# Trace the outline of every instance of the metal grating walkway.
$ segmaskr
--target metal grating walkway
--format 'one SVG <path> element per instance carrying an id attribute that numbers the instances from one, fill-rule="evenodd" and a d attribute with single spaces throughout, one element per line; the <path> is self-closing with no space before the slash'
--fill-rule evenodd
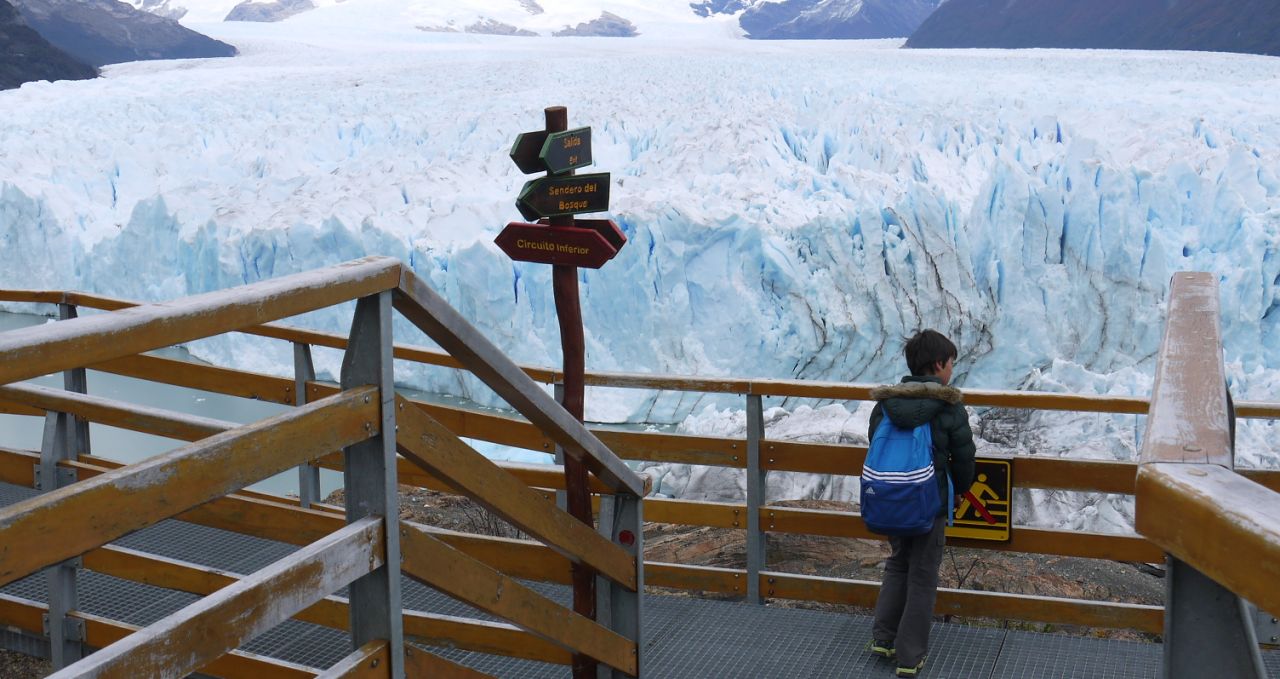
<path id="1" fill-rule="evenodd" d="M 757 606 L 740 603 L 654 595 L 645 597 L 646 676 L 664 678 L 884 678 L 892 675 L 892 664 L 864 652 L 872 621 L 868 616 Z M 934 623 L 929 663 L 921 676 L 935 679 L 1157 679 L 1162 652 L 1159 644 L 1105 640 Z M 113 544 L 245 575 L 295 550 L 294 546 L 170 519 L 130 535 Z M 78 586 L 83 611 L 137 625 L 148 624 L 197 600 L 197 596 L 122 580 L 85 570 L 80 572 Z M 244 650 L 318 668 L 328 668 L 351 651 L 346 632 L 290 620 L 247 644 Z M 461 651 L 433 649 L 441 655 L 496 676 L 525 678 L 568 677 L 567 667 Z M 403 586 L 405 608 L 486 619 L 493 618 L 407 579 Z M 41 572 L 2 588 L 5 593 L 43 602 L 46 596 L 45 576 Z M 0 483 L 0 507 L 37 494 L 31 489 Z M 567 587 L 530 583 L 534 588 L 568 605 L 570 596 Z M 0 641 L 30 654 L 40 643 L 8 633 Z M 1271 677 L 1280 679 L 1280 651 L 1263 654 Z"/>

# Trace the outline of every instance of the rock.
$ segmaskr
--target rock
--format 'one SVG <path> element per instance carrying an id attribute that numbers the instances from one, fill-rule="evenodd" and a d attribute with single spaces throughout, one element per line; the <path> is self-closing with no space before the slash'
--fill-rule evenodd
<path id="1" fill-rule="evenodd" d="M 233 8 L 223 21 L 268 22 L 278 22 L 298 14 L 314 9 L 316 5 L 310 0 L 275 0 L 268 2 L 260 2 L 253 0 L 246 0 Z"/>
<path id="2" fill-rule="evenodd" d="M 633 37 L 638 35 L 634 24 L 625 18 L 603 10 L 600 17 L 589 22 L 579 23 L 576 27 L 563 29 L 552 34 L 557 37 L 576 36 L 617 37 Z"/>
<path id="3" fill-rule="evenodd" d="M 536 37 L 538 34 L 532 31 L 518 28 L 509 24 L 499 22 L 490 18 L 486 18 L 465 28 L 465 33 L 530 37 Z"/>

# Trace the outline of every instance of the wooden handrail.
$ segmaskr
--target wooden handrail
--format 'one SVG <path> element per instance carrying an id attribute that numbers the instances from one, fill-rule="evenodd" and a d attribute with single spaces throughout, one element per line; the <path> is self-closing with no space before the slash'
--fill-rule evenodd
<path id="1" fill-rule="evenodd" d="M 1140 457 L 1142 464 L 1165 462 L 1215 464 L 1230 470 L 1234 464 L 1219 322 L 1218 287 L 1214 275 L 1199 273 L 1178 273 L 1173 276 L 1168 304 L 1167 323 L 1157 363 L 1150 409 Z"/>
<path id="2" fill-rule="evenodd" d="M 88 421 L 157 436 L 186 441 L 195 441 L 239 427 L 238 423 L 191 415 L 31 384 L 0 385 L 0 400 L 6 400 L 42 410 L 68 413 Z"/>
<path id="3" fill-rule="evenodd" d="M 327 453 L 377 434 L 379 419 L 375 387 L 356 389 L 204 440 L 98 476 L 0 509 L 0 534 L 6 544 L 21 544 L 23 549 L 0 550 L 0 585 L 7 584 L 36 570 L 76 556 L 146 526 Z"/>
<path id="4" fill-rule="evenodd" d="M 643 484 L 635 472 L 533 381 L 503 353 L 472 326 L 440 296 L 408 269 L 403 269 L 393 302 L 396 309 L 535 425 L 562 446 L 566 454 L 579 460 L 596 476 L 612 487 L 635 497 L 643 495 Z"/>
<path id="5" fill-rule="evenodd" d="M 1015 540 L 1007 545 L 976 543 L 972 546 L 1013 551 L 1052 553 L 1069 556 L 1141 561 L 1150 561 L 1159 559 L 1159 553 L 1139 540 L 1121 536 L 1065 534 L 1061 532 L 1022 528 L 1016 531 Z M 855 514 L 767 507 L 761 510 L 762 526 L 769 530 L 850 537 L 873 537 L 861 530 Z M 736 521 L 745 520 L 745 514 L 733 515 L 734 510 L 745 513 L 745 507 L 739 505 L 650 499 L 646 501 L 648 518 L 653 521 L 729 527 Z M 48 400 L 41 405 L 65 408 L 73 412 L 86 412 L 76 406 L 81 401 L 93 401 L 92 397 L 33 387 L 11 388 L 23 394 L 39 394 Z M 1033 458 L 1029 461 L 1060 465 L 1066 469 L 1076 466 L 1095 464 L 1127 468 L 1127 478 L 1132 479 L 1135 466 L 1122 463 L 1095 463 Z M 18 479 L 30 478 L 30 463 L 18 464 Z M 201 435 L 217 430 L 217 426 L 209 425 L 207 429 L 194 428 L 194 433 Z M 557 481 L 560 477 L 548 473 L 537 475 L 542 481 Z M 115 406 L 125 417 L 130 417 L 126 407 Z M 405 482 L 414 482 L 414 476 L 406 476 Z M 104 413 L 112 409 L 104 406 L 98 409 Z M 107 417 L 107 423 L 122 424 Z M 705 505 L 707 511 L 692 511 Z M 402 467 L 411 468 L 407 462 L 402 461 Z"/>
<path id="6" fill-rule="evenodd" d="M 389 643 L 384 639 L 378 639 L 367 643 L 340 660 L 324 672 L 318 675 L 317 679 L 383 679 L 389 677 Z M 377 670 L 381 665 L 381 671 Z"/>
<path id="7" fill-rule="evenodd" d="M 634 676 L 638 675 L 638 657 L 636 643 L 581 615 L 550 600 L 514 579 L 455 549 L 415 524 L 402 523 L 402 572 L 463 602 L 514 623 L 548 640 Z"/>
<path id="8" fill-rule="evenodd" d="M 259 571 L 240 580 L 51 675 L 51 679 L 71 679 L 75 677 L 124 677 L 145 676 L 163 667 L 166 676 L 184 676 L 282 622 L 334 591 L 385 564 L 385 521 L 381 516 L 363 518 Z"/>
<path id="9" fill-rule="evenodd" d="M 1218 286 L 1216 276 L 1206 273 L 1180 273 L 1173 275 L 1166 328 L 1160 351 L 1136 488 L 1135 528 L 1152 542 L 1223 586 L 1269 611 L 1280 610 L 1280 494 L 1236 474 L 1219 326 Z"/>
<path id="10" fill-rule="evenodd" d="M 231 289 L 198 295 L 167 303 L 145 305 L 116 312 L 83 317 L 0 333 L 0 353 L 6 360 L 0 363 L 0 385 L 228 332 L 355 299 L 392 288 L 398 282 L 401 265 L 397 259 L 377 257 L 358 260 L 328 268 L 272 279 Z"/>
<path id="11" fill-rule="evenodd" d="M 1163 607 L 944 588 L 939 588 L 934 613 L 959 615 L 975 618 L 991 618 L 1127 629 L 1161 633 Z M 771 597 L 874 608 L 880 582 L 810 576 L 762 571 L 759 582 L 760 589 Z M 746 590 L 747 571 L 738 569 L 646 562 L 646 585 L 741 596 Z"/>
<path id="12" fill-rule="evenodd" d="M 201 668 L 202 673 L 229 679 L 310 679 L 316 676 L 316 670 L 298 664 L 237 650 L 224 655 Z M 0 593 L 0 625 L 28 632 L 37 637 L 42 634 L 42 617 L 49 611 L 46 604 L 6 594 Z M 85 623 L 86 643 L 94 647 L 106 647 L 141 629 L 136 626 L 77 611 L 70 614 Z"/>
<path id="13" fill-rule="evenodd" d="M 869 391 L 877 385 L 795 380 L 735 378 L 704 378 L 656 374 L 593 372 L 585 375 L 587 386 L 772 396 L 840 400 L 869 400 Z M 1140 396 L 1104 396 L 1025 391 L 964 389 L 966 405 L 1011 408 L 1125 414 L 1147 414 L 1151 399 Z M 79 292 L 0 290 L 0 301 L 44 303 L 64 303 L 104 310 L 117 310 L 139 306 L 139 303 Z M 343 335 L 327 333 L 274 323 L 267 323 L 238 330 L 249 334 L 336 349 L 346 349 L 348 339 Z M 462 363 L 447 353 L 417 346 L 397 344 L 394 349 L 395 358 L 426 364 L 452 368 L 463 368 Z M 1280 419 L 1280 402 L 1239 401 L 1235 404 L 1237 417 L 1248 418 Z M 518 366 L 533 380 L 549 384 L 563 381 L 563 373 L 554 369 L 535 366 Z M 292 405 L 292 400 L 267 398 Z"/>
<path id="14" fill-rule="evenodd" d="M 230 495 L 187 512 L 177 518 L 212 527 L 226 529 L 294 544 L 305 544 L 343 526 L 343 515 L 337 511 L 305 509 L 282 503 L 248 499 Z M 429 527 L 401 521 L 402 528 L 426 533 L 477 560 L 514 578 L 570 584 L 570 562 L 544 545 L 529 541 L 473 535 Z M 646 585 L 732 594 L 745 593 L 745 570 L 740 570 L 645 562 Z M 1073 610 L 1078 605 L 1070 600 L 1046 598 L 1047 603 L 1010 596 L 1013 603 L 1001 603 L 1002 594 L 990 593 L 990 605 L 980 611 L 965 613 L 976 616 L 996 613 L 1013 607 L 1016 613 L 1006 617 L 1041 622 L 1065 622 L 1058 617 L 1062 610 Z M 853 581 L 832 580 L 813 590 L 815 600 L 836 603 L 852 603 L 847 594 L 862 586 Z M 1083 602 L 1084 609 L 1067 617 L 1074 624 L 1115 624 L 1116 616 L 1106 612 L 1108 603 Z M 1120 550 L 1128 539 L 1116 537 Z M 762 591 L 767 591 L 767 581 L 762 583 Z M 981 545 L 992 549 L 998 545 Z"/>
<path id="15" fill-rule="evenodd" d="M 1025 527 L 1020 526 L 1013 530 L 1009 542 L 948 538 L 948 545 L 996 551 L 1044 554 L 1123 561 L 1156 562 L 1162 559 L 1161 550 L 1138 535 L 1096 533 Z M 878 540 L 886 540 L 884 536 L 869 532 L 857 512 L 836 511 L 767 505 L 759 508 L 760 526 L 767 532 Z M 648 522 L 745 529 L 747 508 L 744 504 L 662 499 L 647 499 L 644 510 Z"/>
<path id="16" fill-rule="evenodd" d="M 293 405 L 293 380 L 146 355 L 112 360 L 92 368 L 126 376 L 218 393 Z M 596 437 L 622 458 L 630 460 L 663 461 L 746 468 L 745 440 L 739 439 L 591 428 Z M 1137 471 L 1135 462 L 1082 460 L 1035 455 L 994 456 L 1015 461 L 1019 487 L 1131 494 Z M 526 420 L 410 399 L 415 404 L 458 435 L 536 451 L 551 452 L 553 443 Z M 762 462 L 768 470 L 859 475 L 866 447 L 862 446 L 767 440 L 764 444 Z M 129 415 L 129 407 L 116 404 L 121 417 L 109 418 L 86 409 L 72 409 L 77 396 L 56 390 L 45 390 L 45 397 L 62 399 L 47 402 L 96 422 L 126 428 L 146 411 Z M 1280 490 L 1280 470 L 1241 470 L 1244 475 L 1274 490 Z M 7 402 L 0 391 L 0 411 L 42 415 L 12 394 Z M 338 393 L 337 386 L 311 381 L 308 385 L 308 401 Z M 593 481 L 593 493 L 605 490 Z M 560 487 L 543 482 L 540 487 Z"/>
<path id="17" fill-rule="evenodd" d="M 416 637 L 431 645 L 437 645 L 561 664 L 570 664 L 571 656 L 560 648 L 509 624 L 474 620 L 405 609 L 403 619 L 405 634 Z M 218 570 L 121 547 L 108 545 L 86 553 L 83 558 L 85 567 L 96 572 L 153 586 L 205 596 L 236 582 L 241 577 Z M 344 598 L 330 595 L 298 613 L 295 619 L 346 631 L 350 621 L 349 602 Z"/>
<path id="18" fill-rule="evenodd" d="M 637 590 L 638 575 L 635 560 L 588 525 L 546 501 L 536 492 L 477 452 L 427 414 L 404 399 L 397 397 L 397 442 L 400 453 L 409 460 L 454 485 L 478 503 L 571 560 L 591 567 L 601 575 L 633 591 Z"/>
<path id="19" fill-rule="evenodd" d="M 1139 536 L 1018 527 L 1008 543 L 972 540 L 952 540 L 956 545 L 986 550 L 1045 554 L 1126 561 L 1160 561 L 1160 550 Z M 867 532 L 856 513 L 806 509 L 768 505 L 760 509 L 762 527 L 765 531 L 867 539 L 885 539 Z M 746 506 L 741 504 L 648 498 L 643 502 L 646 519 L 652 522 L 728 528 L 745 528 Z M 252 531 L 255 526 L 273 533 L 261 536 L 292 541 L 286 538 L 304 539 L 337 528 L 337 523 L 311 531 L 300 528 L 288 517 L 274 514 L 276 507 L 297 509 L 296 500 L 242 492 L 214 503 L 242 503 L 233 513 Z M 0 481 L 29 486 L 33 479 L 33 467 L 39 460 L 37 455 L 0 448 Z M 64 467 L 79 470 L 82 479 L 125 465 L 101 458 L 86 458 L 90 463 L 62 463 Z M 494 554 L 503 549 L 519 553 L 524 542 L 491 542 Z M 223 521 L 211 525 L 236 530 L 236 523 Z M 518 559 L 502 560 L 503 564 L 533 557 L 526 553 Z M 177 518 L 201 522 L 198 518 L 185 514 Z M 475 556 L 478 542 L 465 549 Z M 204 516 L 204 521 L 210 520 L 208 511 L 194 510 Z M 560 562 L 567 578 L 567 561 Z M 342 511 L 336 508 L 330 514 L 337 517 Z M 316 510 L 303 510 L 313 515 Z"/>
<path id="20" fill-rule="evenodd" d="M 405 650 L 405 663 L 406 677 L 430 677 L 444 679 L 495 679 L 495 677 L 444 658 L 432 653 L 406 645 Z"/>
<path id="21" fill-rule="evenodd" d="M 410 272 L 395 265 L 394 278 L 384 270 L 347 281 L 353 289 L 377 278 L 382 290 L 393 289 L 396 308 L 458 359 L 417 347 L 395 347 L 396 357 L 471 370 L 536 424 L 437 406 L 426 406 L 428 426 L 410 428 L 410 433 L 430 431 L 433 443 L 453 441 L 462 433 L 451 424 L 465 422 L 476 431 L 500 431 L 499 436 L 532 448 L 547 450 L 552 439 L 573 456 L 583 460 L 608 487 L 638 494 L 635 474 L 609 449 L 634 453 L 638 459 L 691 459 L 733 467 L 745 466 L 745 450 L 737 450 L 742 441 L 704 437 L 677 437 L 631 432 L 591 431 L 568 418 L 533 380 L 553 381 L 561 377 L 554 371 L 529 375 L 534 370 L 511 363 Z M 316 301 L 321 292 L 306 285 L 283 292 L 265 282 L 231 291 L 195 297 L 169 305 L 146 305 L 129 311 L 137 316 L 110 322 L 97 315 L 44 327 L 61 329 L 44 332 L 65 352 L 83 344 L 124 337 L 125 354 L 186 340 L 173 338 L 200 329 L 200 335 L 238 330 L 320 346 L 346 347 L 346 338 L 267 323 L 265 313 L 276 319 L 300 312 L 296 310 L 275 315 L 282 296 L 300 308 L 314 303 L 316 308 L 333 303 Z M 1209 399 L 1209 419 L 1195 425 L 1208 433 L 1208 448 L 1184 443 L 1180 452 L 1173 450 L 1163 436 L 1174 422 L 1152 397 L 1148 431 L 1152 452 L 1137 474 L 1139 506 L 1158 507 L 1148 514 L 1177 512 L 1178 493 L 1194 497 L 1197 486 L 1183 474 L 1185 469 L 1220 464 L 1208 470 L 1210 493 L 1180 510 L 1190 520 L 1206 506 L 1227 510 L 1238 530 L 1250 520 L 1280 523 L 1271 495 L 1260 494 L 1235 475 L 1213 471 L 1225 466 L 1219 439 L 1226 428 L 1211 420 L 1215 412 L 1225 413 L 1225 390 Z M 0 399 L 23 402 L 12 409 L 28 413 L 31 408 L 85 413 L 88 418 L 131 421 L 137 431 L 156 430 L 175 437 L 190 439 L 229 427 L 229 423 L 190 417 L 174 418 L 153 409 L 121 407 L 108 401 L 28 386 L 0 387 Z M 646 375 L 598 374 L 587 379 L 589 384 L 613 386 L 831 399 L 867 399 L 870 386 L 833 383 L 812 383 L 782 380 L 705 380 Z M 1126 492 L 1132 491 L 1136 465 L 1110 462 L 1083 462 L 1038 458 L 1019 459 L 1019 480 L 1052 484 L 1045 487 Z M 857 474 L 865 453 L 865 447 L 768 441 L 762 452 L 762 467 L 767 470 Z M 1148 399 L 969 390 L 964 393 L 970 405 L 1125 413 L 1146 413 Z M 529 507 L 550 506 L 521 482 L 509 479 L 522 498 L 519 508 L 483 495 L 488 477 L 450 478 L 448 472 L 458 467 L 455 460 L 433 463 L 423 450 L 415 458 L 436 473 L 420 480 L 447 478 L 445 482 L 471 492 L 500 513 L 525 518 Z M 293 403 L 292 381 L 260 375 L 252 387 L 242 385 L 243 372 L 197 367 L 182 369 L 179 379 L 200 380 L 221 389 L 236 389 L 246 395 Z M 767 507 L 760 509 L 764 530 L 851 534 L 847 523 L 857 515 Z M 1079 550 L 1097 558 L 1148 559 L 1155 555 L 1150 545 L 1134 537 L 1088 536 Z M 152 357 L 108 358 L 113 350 L 81 354 L 109 371 L 153 372 L 163 359 Z M 24 301 L 63 303 L 92 303 L 124 309 L 132 303 L 67 293 L 31 292 Z M 210 516 L 232 506 L 266 508 L 272 501 L 259 498 L 224 498 L 188 513 Z M 784 574 L 762 574 L 761 591 L 782 592 L 812 589 Z M 216 298 L 233 292 L 247 293 L 273 309 L 267 312 L 228 304 Z M 0 336 L 0 352 L 10 347 L 22 361 L 31 339 L 18 331 Z M 1236 412 L 1262 417 L 1280 417 L 1280 405 L 1241 403 Z M 1022 531 L 1020 547 L 1035 550 L 1062 536 Z M 1139 607 L 1116 618 L 1143 625 L 1152 614 L 1150 607 Z M 1249 498 L 1248 504 L 1213 502 L 1214 494 L 1230 492 Z M 1195 373 L 1189 379 L 1204 384 L 1222 383 L 1220 359 L 1216 375 Z M 1276 545 L 1263 543 L 1253 558 L 1274 560 Z M 566 576 L 564 560 L 551 560 L 556 564 L 548 576 L 558 580 Z M 818 587 L 851 592 L 849 581 L 833 581 Z M 219 308 L 216 321 L 200 320 L 197 310 Z M 306 386 L 318 394 L 335 390 L 332 386 L 312 382 Z M 43 373 L 71 366 L 70 359 L 45 365 Z M 445 535 L 428 530 L 428 540 L 453 544 Z M 547 539 L 547 527 L 535 526 L 529 532 Z M 1166 535 L 1162 547 L 1188 537 Z M 679 508 L 680 502 L 664 501 L 669 514 Z M 703 508 L 716 511 L 717 521 L 724 521 L 723 507 Z M 627 569 L 604 567 L 616 577 Z M 1200 548 L 1195 543 L 1181 546 L 1190 553 Z M 367 264 L 372 272 L 376 259 L 343 266 Z M 1262 586 L 1248 580 L 1239 586 L 1247 588 Z M 570 549 L 569 557 L 587 558 Z M 0 511 L 0 531 L 6 515 Z M 0 383 L 7 376 L 0 366 Z M 1177 380 L 1169 374 L 1156 379 Z"/>

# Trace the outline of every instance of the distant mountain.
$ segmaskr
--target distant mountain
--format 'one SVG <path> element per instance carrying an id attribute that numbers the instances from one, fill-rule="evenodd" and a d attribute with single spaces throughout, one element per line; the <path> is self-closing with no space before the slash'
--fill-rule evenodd
<path id="1" fill-rule="evenodd" d="M 1280 1 L 1270 0 L 1084 0 L 948 0 L 913 33 L 905 46 L 918 48 L 967 47 L 1026 48 L 1033 47 L 1184 50 L 1241 52 L 1280 56 Z"/>
<path id="2" fill-rule="evenodd" d="M 700 30 L 713 37 L 735 34 L 757 39 L 792 39 L 905 38 L 913 32 L 944 0 L 128 0 L 134 7 L 171 13 L 182 11 L 184 23 L 193 26 L 225 20 L 282 21 L 312 24 L 412 26 L 431 32 L 460 32 L 549 36 L 585 35 L 623 37 L 636 36 L 697 35 Z"/>
<path id="3" fill-rule="evenodd" d="M 176 21 L 185 16 L 188 10 L 184 7 L 171 5 L 169 0 L 128 0 L 129 4 L 138 9 L 162 16 Z"/>
<path id="4" fill-rule="evenodd" d="M 233 56 L 238 52 L 233 46 L 214 40 L 180 25 L 174 20 L 139 10 L 128 4 L 114 0 L 12 0 L 27 24 L 52 44 L 80 60 L 95 66 L 136 60 L 194 58 Z"/>
<path id="5" fill-rule="evenodd" d="M 90 79 L 98 76 L 97 70 L 77 60 L 51 44 L 25 23 L 16 9 L 5 0 L 0 0 L 0 90 L 15 88 L 26 82 L 41 80 Z"/>
<path id="6" fill-rule="evenodd" d="M 269 2 L 262 2 L 254 0 L 245 0 L 232 9 L 224 20 L 228 21 L 278 22 L 296 14 L 315 9 L 315 4 L 310 0 L 273 0 Z"/>
<path id="7" fill-rule="evenodd" d="M 605 11 L 598 18 L 588 22 L 582 22 L 573 28 L 567 27 L 552 34 L 557 37 L 580 36 L 609 37 L 633 37 L 638 34 L 633 23 L 624 17 Z"/>
<path id="8" fill-rule="evenodd" d="M 704 0 L 689 5 L 696 15 L 705 17 L 715 14 L 734 14 L 740 12 L 739 24 L 751 39 L 859 39 L 905 37 L 911 35 L 937 7 L 939 0 Z"/>

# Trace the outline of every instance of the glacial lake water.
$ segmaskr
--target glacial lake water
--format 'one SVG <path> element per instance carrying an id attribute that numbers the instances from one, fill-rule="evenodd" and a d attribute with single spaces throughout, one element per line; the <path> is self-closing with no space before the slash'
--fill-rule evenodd
<path id="1" fill-rule="evenodd" d="M 287 406 L 166 385 L 90 370 L 87 376 L 88 392 L 94 396 L 238 423 L 247 423 L 285 411 Z M 135 462 L 186 444 L 181 441 L 90 423 L 90 440 L 93 454 L 122 462 Z M 0 414 L 0 445 L 39 452 L 45 419 L 37 417 Z M 253 485 L 252 489 L 275 494 L 296 494 L 298 487 L 297 471 L 289 470 Z M 31 314 L 0 313 L 0 332 L 50 322 L 48 318 Z M 341 474 L 327 470 L 321 470 L 321 491 L 327 494 L 342 486 Z M 60 374 L 35 378 L 28 383 L 60 389 L 64 386 Z M 166 349 L 154 353 L 170 358 L 193 360 L 184 349 Z"/>

